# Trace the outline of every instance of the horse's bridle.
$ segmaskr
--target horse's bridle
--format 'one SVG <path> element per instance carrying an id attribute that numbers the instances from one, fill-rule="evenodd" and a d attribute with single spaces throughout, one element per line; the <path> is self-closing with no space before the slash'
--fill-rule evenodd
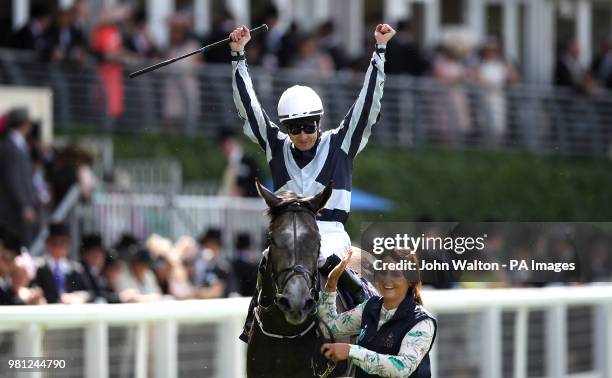
<path id="1" fill-rule="evenodd" d="M 317 271 L 313 272 L 300 264 L 284 269 L 277 273 L 270 271 L 271 278 L 274 284 L 274 304 L 277 304 L 277 301 L 281 295 L 289 281 L 291 279 L 296 276 L 304 276 L 306 282 L 310 282 L 311 286 L 310 294 L 315 301 L 318 301 L 320 286 L 319 276 Z M 296 247 L 297 233 L 296 214 L 299 212 L 304 212 L 310 215 L 316 220 L 316 211 L 307 204 L 307 203 L 295 201 L 287 205 L 283 208 L 283 212 L 293 212 L 293 253 L 295 258 L 297 249 Z M 271 267 L 271 253 L 268 253 L 267 267 Z M 277 280 L 285 275 L 286 275 L 279 286 Z M 270 243 L 274 244 L 272 239 Z M 316 311 L 316 306 L 313 311 Z"/>
<path id="2" fill-rule="evenodd" d="M 272 304 L 265 308 L 260 302 L 259 306 L 265 311 L 274 305 L 278 306 L 277 301 L 291 278 L 300 275 L 305 277 L 306 281 L 310 280 L 311 286 L 311 296 L 317 303 L 319 298 L 320 283 L 318 271 L 313 272 L 299 264 L 282 270 L 276 274 L 270 270 L 270 275 L 274 284 L 274 299 Z M 255 317 L 260 329 L 266 336 L 281 339 L 295 339 L 304 336 L 314 328 L 316 336 L 320 345 L 326 342 L 325 337 L 319 329 L 322 323 L 331 338 L 331 343 L 335 342 L 332 332 L 328 325 L 316 316 L 311 323 L 308 327 L 298 334 L 292 335 L 280 335 L 268 332 L 264 329 L 257 310 L 255 310 Z M 297 234 L 296 215 L 299 212 L 305 212 L 309 214 L 316 220 L 317 211 L 306 202 L 295 201 L 283 207 L 281 212 L 291 211 L 293 214 L 293 252 L 295 256 L 297 250 L 296 245 Z M 323 378 L 327 377 L 332 373 L 336 366 L 336 362 L 331 362 L 323 357 L 322 361 L 319 354 L 319 345 L 317 345 L 314 356 L 319 356 L 311 358 L 311 368 L 315 376 Z M 271 254 L 269 251 L 266 264 L 266 271 L 271 268 Z M 284 275 L 286 275 L 279 286 L 277 281 Z M 316 305 L 311 314 L 316 315 Z M 272 222 L 279 214 L 272 218 Z M 274 244 L 273 239 L 270 244 Z"/>

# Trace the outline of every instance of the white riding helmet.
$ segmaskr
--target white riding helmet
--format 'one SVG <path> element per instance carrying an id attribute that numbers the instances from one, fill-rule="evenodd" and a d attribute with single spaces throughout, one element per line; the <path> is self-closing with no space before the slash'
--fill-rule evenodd
<path id="1" fill-rule="evenodd" d="M 319 116 L 324 114 L 322 101 L 315 91 L 311 88 L 306 86 L 295 85 L 284 91 L 280 98 L 278 105 L 278 115 L 281 122 L 288 120 L 315 116 Z"/>

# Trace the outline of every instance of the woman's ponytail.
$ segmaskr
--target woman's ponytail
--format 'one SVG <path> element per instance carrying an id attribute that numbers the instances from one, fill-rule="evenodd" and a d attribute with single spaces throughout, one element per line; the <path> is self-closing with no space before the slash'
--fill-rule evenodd
<path id="1" fill-rule="evenodd" d="M 414 293 L 415 301 L 422 306 L 423 304 L 423 303 L 420 291 L 421 287 L 421 283 L 419 281 L 418 283 L 414 283 L 412 287 L 413 293 Z"/>

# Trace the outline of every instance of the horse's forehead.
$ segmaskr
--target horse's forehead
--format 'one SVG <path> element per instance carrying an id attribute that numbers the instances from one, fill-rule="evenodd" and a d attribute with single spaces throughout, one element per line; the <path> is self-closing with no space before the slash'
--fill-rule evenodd
<path id="1" fill-rule="evenodd" d="M 275 235 L 294 237 L 294 232 L 299 236 L 306 234 L 311 235 L 316 232 L 316 223 L 307 214 L 301 213 L 287 213 L 280 217 L 276 221 L 276 227 L 273 227 Z M 295 217 L 291 215 L 296 215 Z"/>
<path id="2" fill-rule="evenodd" d="M 276 234 L 278 237 L 286 240 L 290 240 L 294 238 L 300 239 L 307 237 L 312 237 L 313 233 L 311 228 L 304 224 L 296 224 L 295 230 L 293 227 L 285 227 L 277 231 Z"/>

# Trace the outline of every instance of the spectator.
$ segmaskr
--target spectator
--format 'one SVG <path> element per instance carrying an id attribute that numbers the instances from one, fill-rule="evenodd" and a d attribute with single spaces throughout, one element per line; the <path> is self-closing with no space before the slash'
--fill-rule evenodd
<path id="1" fill-rule="evenodd" d="M 45 47 L 45 33 L 50 26 L 52 21 L 50 13 L 46 6 L 38 2 L 37 4 L 32 6 L 31 17 L 31 21 L 12 35 L 11 40 L 11 47 L 18 49 L 32 50 L 41 53 Z"/>
<path id="2" fill-rule="evenodd" d="M 573 39 L 566 43 L 562 51 L 558 57 L 554 73 L 554 84 L 558 86 L 569 87 L 578 93 L 591 94 L 595 91 L 594 82 L 591 76 L 579 61 L 580 53 L 580 47 L 577 40 Z"/>
<path id="3" fill-rule="evenodd" d="M 296 22 L 291 22 L 288 29 L 282 37 L 280 50 L 278 52 L 278 64 L 280 68 L 287 68 L 293 66 L 296 59 L 296 55 L 295 52 L 299 50 L 300 36 L 298 26 Z M 247 61 L 251 61 L 251 57 L 247 55 Z M 248 50 L 252 49 L 251 45 Z"/>
<path id="4" fill-rule="evenodd" d="M 146 14 L 144 10 L 140 9 L 130 15 L 123 34 L 123 44 L 126 49 L 140 58 L 153 58 L 156 54 L 156 48 L 153 41 L 146 28 Z"/>
<path id="5" fill-rule="evenodd" d="M 34 305 L 46 303 L 42 290 L 37 287 L 29 287 L 34 276 L 34 272 L 30 273 L 30 265 L 31 259 L 28 253 L 24 249 L 18 235 L 8 230 L 0 231 L 0 260 L 2 260 L 3 248 L 5 256 L 9 258 L 5 263 L 5 267 L 9 269 L 2 274 L 2 261 L 0 261 L 0 303 L 11 304 L 25 304 Z"/>
<path id="6" fill-rule="evenodd" d="M 461 136 L 467 134 L 470 130 L 471 120 L 470 118 L 467 97 L 463 87 L 463 83 L 468 77 L 468 70 L 463 61 L 468 50 L 464 42 L 460 40 L 452 40 L 447 42 L 446 46 L 442 47 L 434 60 L 433 69 L 434 76 L 441 84 L 445 85 L 445 90 L 434 101 L 434 113 L 438 115 L 436 124 L 434 127 L 438 133 L 437 137 L 443 142 L 456 141 L 461 140 Z"/>
<path id="7" fill-rule="evenodd" d="M 269 3 L 265 7 L 262 13 L 263 17 L 261 17 L 262 21 L 257 24 L 267 24 L 270 30 L 266 33 L 263 33 L 259 36 L 263 50 L 263 55 L 262 60 L 263 66 L 270 70 L 273 70 L 279 67 L 279 53 L 282 49 L 283 38 L 286 30 L 285 26 L 280 23 L 278 17 L 278 9 L 273 4 Z"/>
<path id="8" fill-rule="evenodd" d="M 106 6 L 101 13 L 98 25 L 95 26 L 92 39 L 92 50 L 99 60 L 98 73 L 102 82 L 102 88 L 100 88 L 100 97 L 103 101 L 103 108 L 105 113 L 109 118 L 108 127 L 114 126 L 115 120 L 121 116 L 125 112 L 124 105 L 123 65 L 127 60 L 122 41 L 120 28 L 118 24 L 125 16 L 125 9 L 120 7 L 111 8 Z"/>
<path id="9" fill-rule="evenodd" d="M 157 281 L 159 287 L 163 295 L 171 295 L 172 266 L 166 257 L 162 256 L 157 256 L 152 264 L 152 269 L 155 274 Z"/>
<path id="10" fill-rule="evenodd" d="M 232 263 L 232 273 L 236 286 L 236 291 L 242 296 L 252 296 L 255 291 L 258 271 L 258 260 L 257 253 L 252 247 L 250 235 L 247 233 L 238 233 L 236 241 L 236 257 Z"/>
<path id="11" fill-rule="evenodd" d="M 225 8 L 221 13 L 220 17 L 214 21 L 211 33 L 208 37 L 204 39 L 204 44 L 206 45 L 226 38 L 235 27 L 236 23 L 234 16 Z M 206 61 L 212 63 L 230 63 L 230 52 L 229 45 L 225 46 L 221 46 L 206 52 Z"/>
<path id="12" fill-rule="evenodd" d="M 126 233 L 122 234 L 119 240 L 114 244 L 113 249 L 118 252 L 118 256 L 121 260 L 126 261 L 129 259 L 130 251 L 133 246 L 138 246 L 140 242 L 136 236 L 130 233 Z"/>
<path id="13" fill-rule="evenodd" d="M 217 298 L 227 296 L 229 290 L 230 266 L 224 259 L 222 255 L 221 232 L 217 229 L 209 229 L 204 236 L 200 238 L 201 252 L 195 263 L 194 270 L 195 275 L 194 282 L 197 289 L 196 298 Z"/>
<path id="14" fill-rule="evenodd" d="M 37 212 L 42 215 L 44 207 L 50 203 L 51 199 L 51 195 L 49 187 L 47 182 L 45 178 L 45 162 L 44 158 L 41 154 L 38 149 L 31 149 L 31 157 L 33 173 L 33 183 L 34 187 L 37 197 L 37 201 L 40 205 Z"/>
<path id="15" fill-rule="evenodd" d="M 501 58 L 498 44 L 496 40 L 490 40 L 483 45 L 481 52 L 481 62 L 477 69 L 477 81 L 482 85 L 484 92 L 482 97 L 486 105 L 488 118 L 485 123 L 488 127 L 487 133 L 491 144 L 498 145 L 502 140 L 507 132 L 506 127 L 506 99 L 504 90 L 507 83 L 518 81 L 519 77 L 515 69 Z"/>
<path id="16" fill-rule="evenodd" d="M 17 235 L 9 233 L 10 232 L 0 225 L 0 305 L 9 305 L 22 304 L 19 299 L 11 283 L 10 276 L 15 267 L 14 261 L 19 252 L 20 248 Z"/>
<path id="17" fill-rule="evenodd" d="M 174 131 L 184 124 L 188 133 L 192 134 L 195 130 L 195 125 L 200 113 L 200 95 L 198 82 L 196 74 L 196 66 L 202 62 L 202 54 L 197 54 L 173 64 L 174 74 L 167 76 L 164 85 L 164 94 L 163 111 L 166 129 Z M 167 58 L 179 56 L 198 49 L 201 45 L 189 34 L 190 23 L 186 16 L 177 15 L 170 18 L 170 46 L 166 54 Z"/>
<path id="18" fill-rule="evenodd" d="M 150 302 L 160 300 L 162 293 L 158 284 L 154 273 L 150 267 L 153 261 L 149 251 L 145 248 L 141 246 L 132 246 L 130 249 L 127 264 L 123 266 L 116 283 L 116 289 L 120 297 L 123 302 Z"/>
<path id="19" fill-rule="evenodd" d="M 348 58 L 343 48 L 340 37 L 337 35 L 335 25 L 332 20 L 329 20 L 320 25 L 318 32 L 319 42 L 322 49 L 324 51 L 332 58 L 334 65 L 336 69 L 342 69 L 346 67 L 348 63 Z M 388 55 L 389 50 L 387 50 Z"/>
<path id="20" fill-rule="evenodd" d="M 117 285 L 122 271 L 122 263 L 115 254 L 107 254 L 104 266 L 101 273 L 100 291 L 107 303 L 122 303 L 117 287 Z M 130 298 L 125 298 L 126 302 Z"/>
<path id="21" fill-rule="evenodd" d="M 307 74 L 328 78 L 333 75 L 335 68 L 332 58 L 320 47 L 318 37 L 312 34 L 306 36 L 302 39 L 298 54 L 299 58 L 293 67 Z"/>
<path id="22" fill-rule="evenodd" d="M 219 195 L 234 196 L 257 197 L 258 195 L 255 185 L 255 180 L 261 179 L 260 170 L 254 158 L 245 154 L 241 143 L 238 139 L 233 131 L 229 129 L 223 129 L 220 134 L 219 138 L 219 142 L 222 153 L 226 161 L 226 165 L 223 176 L 222 185 Z"/>
<path id="23" fill-rule="evenodd" d="M 173 246 L 171 241 L 154 234 L 147 239 L 146 245 L 154 257 L 153 270 L 155 272 L 158 283 L 164 295 L 169 295 L 176 299 L 184 299 L 192 297 L 194 291 L 193 286 L 189 280 L 187 269 L 182 263 L 182 259 L 186 252 L 186 248 L 191 248 L 191 245 L 195 245 L 195 241 L 191 238 L 182 238 Z"/>
<path id="24" fill-rule="evenodd" d="M 85 0 L 76 0 L 73 5 L 71 9 L 72 15 L 72 25 L 74 29 L 78 31 L 81 35 L 86 36 L 90 35 L 91 23 L 90 25 L 91 19 L 90 14 L 89 1 Z"/>
<path id="25" fill-rule="evenodd" d="M 48 303 L 63 303 L 67 304 L 82 303 L 86 302 L 89 298 L 88 292 L 91 288 L 87 286 L 82 265 L 81 264 L 68 258 L 70 242 L 70 236 L 68 227 L 62 224 L 54 223 L 49 226 L 49 235 L 46 242 L 46 252 L 47 254 L 36 272 L 35 282 L 41 288 Z"/>
<path id="26" fill-rule="evenodd" d="M 43 53 L 43 59 L 46 61 L 68 63 L 76 63 L 81 64 L 85 62 L 86 56 L 86 50 L 87 42 L 85 37 L 80 30 L 73 25 L 73 12 L 69 9 L 58 11 L 55 17 L 54 23 L 47 31 L 44 36 L 45 42 Z"/>
<path id="27" fill-rule="evenodd" d="M 397 34 L 395 38 L 390 41 L 387 50 L 385 68 L 386 72 L 390 74 L 406 74 L 414 76 L 423 76 L 429 69 L 429 63 L 426 59 L 415 40 L 410 20 L 400 20 L 397 26 Z"/>
<path id="28" fill-rule="evenodd" d="M 49 183 L 52 189 L 53 194 L 54 206 L 59 205 L 65 196 L 75 184 L 79 185 L 81 196 L 85 199 L 89 198 L 96 183 L 96 179 L 92 172 L 91 167 L 93 163 L 93 157 L 86 151 L 75 145 L 69 145 L 57 153 L 49 169 Z"/>
<path id="29" fill-rule="evenodd" d="M 38 203 L 32 177 L 33 173 L 29 147 L 25 139 L 32 127 L 32 122 L 29 117 L 27 109 L 23 108 L 16 108 L 10 112 L 7 121 L 8 131 L 0 144 L 0 194 L 0 222 L 11 226 L 19 235 L 24 244 L 29 245 L 33 237 L 37 215 L 35 210 Z"/>
<path id="30" fill-rule="evenodd" d="M 97 234 L 91 234 L 83 236 L 80 249 L 80 255 L 84 273 L 84 277 L 90 290 L 90 298 L 94 301 L 105 301 L 102 289 L 102 273 L 106 260 L 106 255 L 107 253 L 104 247 L 101 236 Z"/>
<path id="31" fill-rule="evenodd" d="M 593 76 L 597 78 L 603 87 L 607 88 L 608 90 L 612 90 L 612 40 L 605 42 L 602 47 L 601 51 L 594 61 L 592 67 L 591 71 Z"/>

